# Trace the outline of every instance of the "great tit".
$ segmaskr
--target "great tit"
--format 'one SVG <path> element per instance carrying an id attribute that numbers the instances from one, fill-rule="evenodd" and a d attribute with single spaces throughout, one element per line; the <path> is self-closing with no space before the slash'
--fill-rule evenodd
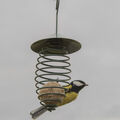
<path id="1" fill-rule="evenodd" d="M 67 104 L 73 101 L 77 98 L 78 94 L 82 88 L 83 89 L 86 85 L 87 86 L 89 85 L 87 84 L 83 81 L 79 80 L 75 80 L 71 82 L 70 85 L 69 85 L 65 87 L 63 87 L 67 89 L 66 95 L 65 93 L 65 97 L 61 103 L 57 104 L 57 107 Z M 47 111 L 47 108 L 43 106 L 40 107 L 30 112 L 30 114 L 32 117 L 34 119 L 38 118 L 40 115 Z"/>

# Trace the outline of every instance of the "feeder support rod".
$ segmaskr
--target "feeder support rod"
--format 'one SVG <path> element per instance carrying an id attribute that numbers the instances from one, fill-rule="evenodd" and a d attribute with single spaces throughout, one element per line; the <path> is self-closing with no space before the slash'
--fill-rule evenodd
<path id="1" fill-rule="evenodd" d="M 58 36 L 58 14 L 59 8 L 60 0 L 56 0 L 56 39 Z"/>

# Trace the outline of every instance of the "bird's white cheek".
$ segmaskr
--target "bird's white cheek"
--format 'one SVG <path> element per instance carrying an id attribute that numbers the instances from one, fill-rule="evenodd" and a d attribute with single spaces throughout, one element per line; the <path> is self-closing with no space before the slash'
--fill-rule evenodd
<path id="1" fill-rule="evenodd" d="M 75 81 L 72 83 L 76 86 L 78 86 L 78 87 L 83 85 L 83 84 L 77 81 Z"/>

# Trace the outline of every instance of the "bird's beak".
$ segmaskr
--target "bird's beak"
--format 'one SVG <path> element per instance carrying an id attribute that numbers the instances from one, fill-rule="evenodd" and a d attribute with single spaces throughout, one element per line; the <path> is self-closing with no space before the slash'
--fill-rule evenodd
<path id="1" fill-rule="evenodd" d="M 88 84 L 85 84 L 85 86 L 88 86 Z"/>

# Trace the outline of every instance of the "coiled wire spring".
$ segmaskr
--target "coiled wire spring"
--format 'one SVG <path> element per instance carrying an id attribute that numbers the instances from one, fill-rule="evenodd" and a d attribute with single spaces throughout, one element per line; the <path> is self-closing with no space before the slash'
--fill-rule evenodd
<path id="1" fill-rule="evenodd" d="M 63 87 L 42 87 L 45 83 L 53 81 L 51 82 L 59 82 L 62 86 L 66 86 L 70 84 L 69 83 L 68 81 L 72 78 L 68 75 L 71 71 L 68 67 L 70 67 L 70 63 L 68 62 L 70 59 L 69 57 L 63 54 L 45 54 L 39 53 L 39 56 L 37 60 L 38 63 L 36 65 L 37 70 L 35 72 L 36 76 L 35 79 L 36 83 L 35 85 L 37 89 L 36 88 L 36 93 L 39 94 L 40 89 L 51 88 L 59 88 L 67 90 Z M 42 103 L 44 102 L 44 101 L 39 102 L 43 105 L 46 105 Z M 64 96 L 63 94 L 56 93 L 59 95 L 63 95 Z M 58 100 L 53 100 L 56 101 Z"/>

